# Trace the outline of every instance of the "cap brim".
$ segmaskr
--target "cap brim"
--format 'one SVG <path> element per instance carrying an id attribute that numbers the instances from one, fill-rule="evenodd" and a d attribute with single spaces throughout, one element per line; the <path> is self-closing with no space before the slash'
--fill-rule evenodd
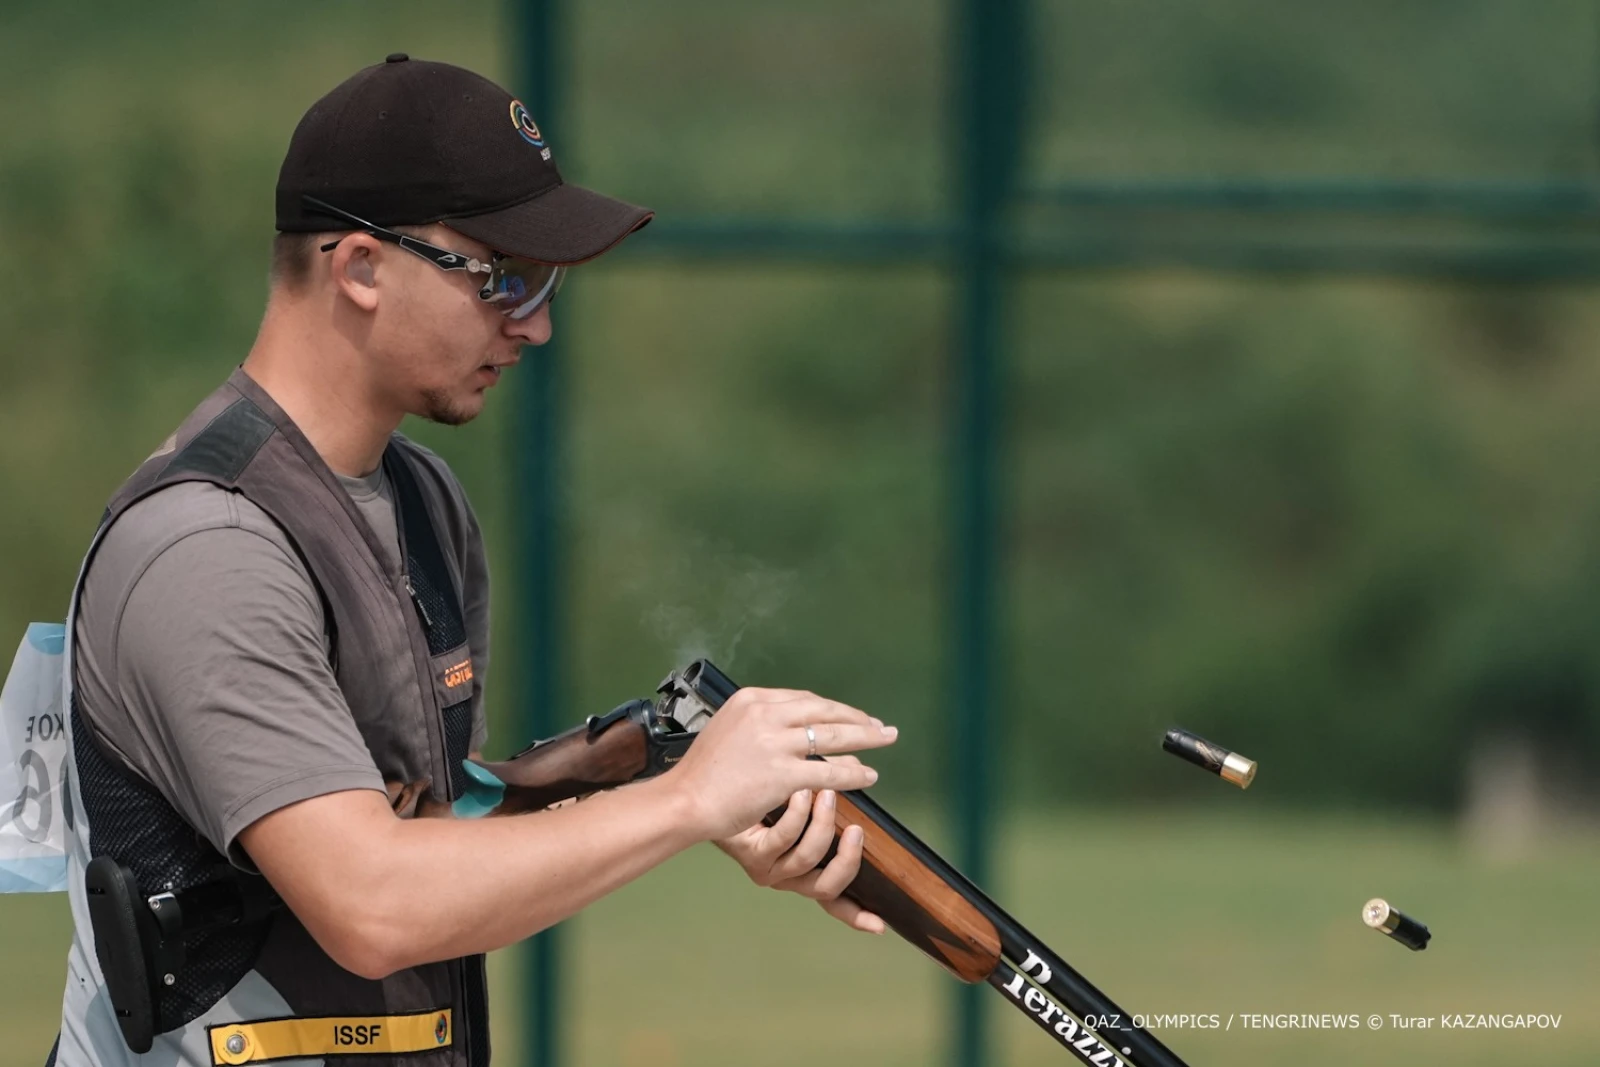
<path id="1" fill-rule="evenodd" d="M 655 212 L 564 182 L 521 204 L 490 213 L 440 220 L 446 225 L 503 253 L 556 265 L 572 265 L 588 261 L 604 253 L 651 220 Z"/>

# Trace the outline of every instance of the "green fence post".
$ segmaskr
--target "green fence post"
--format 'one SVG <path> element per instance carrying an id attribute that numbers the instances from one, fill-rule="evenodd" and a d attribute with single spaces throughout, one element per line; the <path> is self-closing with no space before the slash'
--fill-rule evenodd
<path id="1" fill-rule="evenodd" d="M 514 538 L 517 579 L 515 596 L 522 669 L 515 704 L 515 735 L 519 742 L 556 734 L 561 721 L 564 603 L 560 561 L 563 510 L 560 486 L 564 377 L 559 336 L 546 344 L 522 349 L 522 360 L 512 375 L 516 383 L 512 443 Z M 558 118 L 559 56 L 558 0 L 524 0 L 515 8 L 516 32 L 512 33 L 516 90 L 538 124 L 559 139 L 563 128 Z M 558 925 L 532 937 L 522 948 L 526 1007 L 523 1017 L 525 1062 L 533 1067 L 560 1067 L 563 1049 L 560 1014 L 562 928 Z"/>
<path id="2" fill-rule="evenodd" d="M 1024 56 L 1022 22 L 1026 0 L 963 0 L 953 21 L 952 121 L 947 128 L 958 210 L 952 274 L 958 290 L 952 304 L 956 318 L 950 384 L 951 553 L 955 579 L 951 588 L 947 694 L 952 727 L 949 763 L 957 866 L 979 886 L 990 883 L 997 717 L 991 713 L 999 678 L 994 670 L 999 496 L 996 437 L 1003 350 L 1001 339 L 1006 251 L 1004 212 L 1014 181 L 1021 117 Z M 952 1038 L 953 1063 L 962 1067 L 994 1062 L 986 1035 L 987 990 L 981 984 L 956 986 Z"/>

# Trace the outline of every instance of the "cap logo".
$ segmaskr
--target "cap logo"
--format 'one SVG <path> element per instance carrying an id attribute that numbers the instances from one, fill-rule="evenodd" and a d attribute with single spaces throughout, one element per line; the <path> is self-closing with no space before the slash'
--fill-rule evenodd
<path id="1" fill-rule="evenodd" d="M 527 110 L 519 100 L 513 99 L 510 105 L 510 116 L 513 124 L 523 138 L 531 144 L 542 149 L 541 158 L 549 160 L 551 151 L 546 147 L 543 135 Z"/>

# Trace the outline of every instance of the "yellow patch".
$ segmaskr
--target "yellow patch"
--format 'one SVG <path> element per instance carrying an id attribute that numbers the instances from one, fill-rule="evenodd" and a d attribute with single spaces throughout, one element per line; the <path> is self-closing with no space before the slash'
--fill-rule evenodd
<path id="1" fill-rule="evenodd" d="M 450 1009 L 403 1015 L 350 1017 L 306 1017 L 225 1024 L 208 1028 L 214 1067 L 229 1067 L 256 1062 L 303 1057 L 419 1052 L 450 1045 L 452 1028 Z"/>

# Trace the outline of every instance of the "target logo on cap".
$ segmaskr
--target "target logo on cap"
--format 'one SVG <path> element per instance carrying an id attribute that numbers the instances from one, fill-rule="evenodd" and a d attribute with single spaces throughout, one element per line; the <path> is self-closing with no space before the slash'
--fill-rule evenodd
<path id="1" fill-rule="evenodd" d="M 511 120 L 525 140 L 537 147 L 545 148 L 545 142 L 539 129 L 523 104 L 518 100 L 512 99 L 510 106 L 510 112 Z"/>

